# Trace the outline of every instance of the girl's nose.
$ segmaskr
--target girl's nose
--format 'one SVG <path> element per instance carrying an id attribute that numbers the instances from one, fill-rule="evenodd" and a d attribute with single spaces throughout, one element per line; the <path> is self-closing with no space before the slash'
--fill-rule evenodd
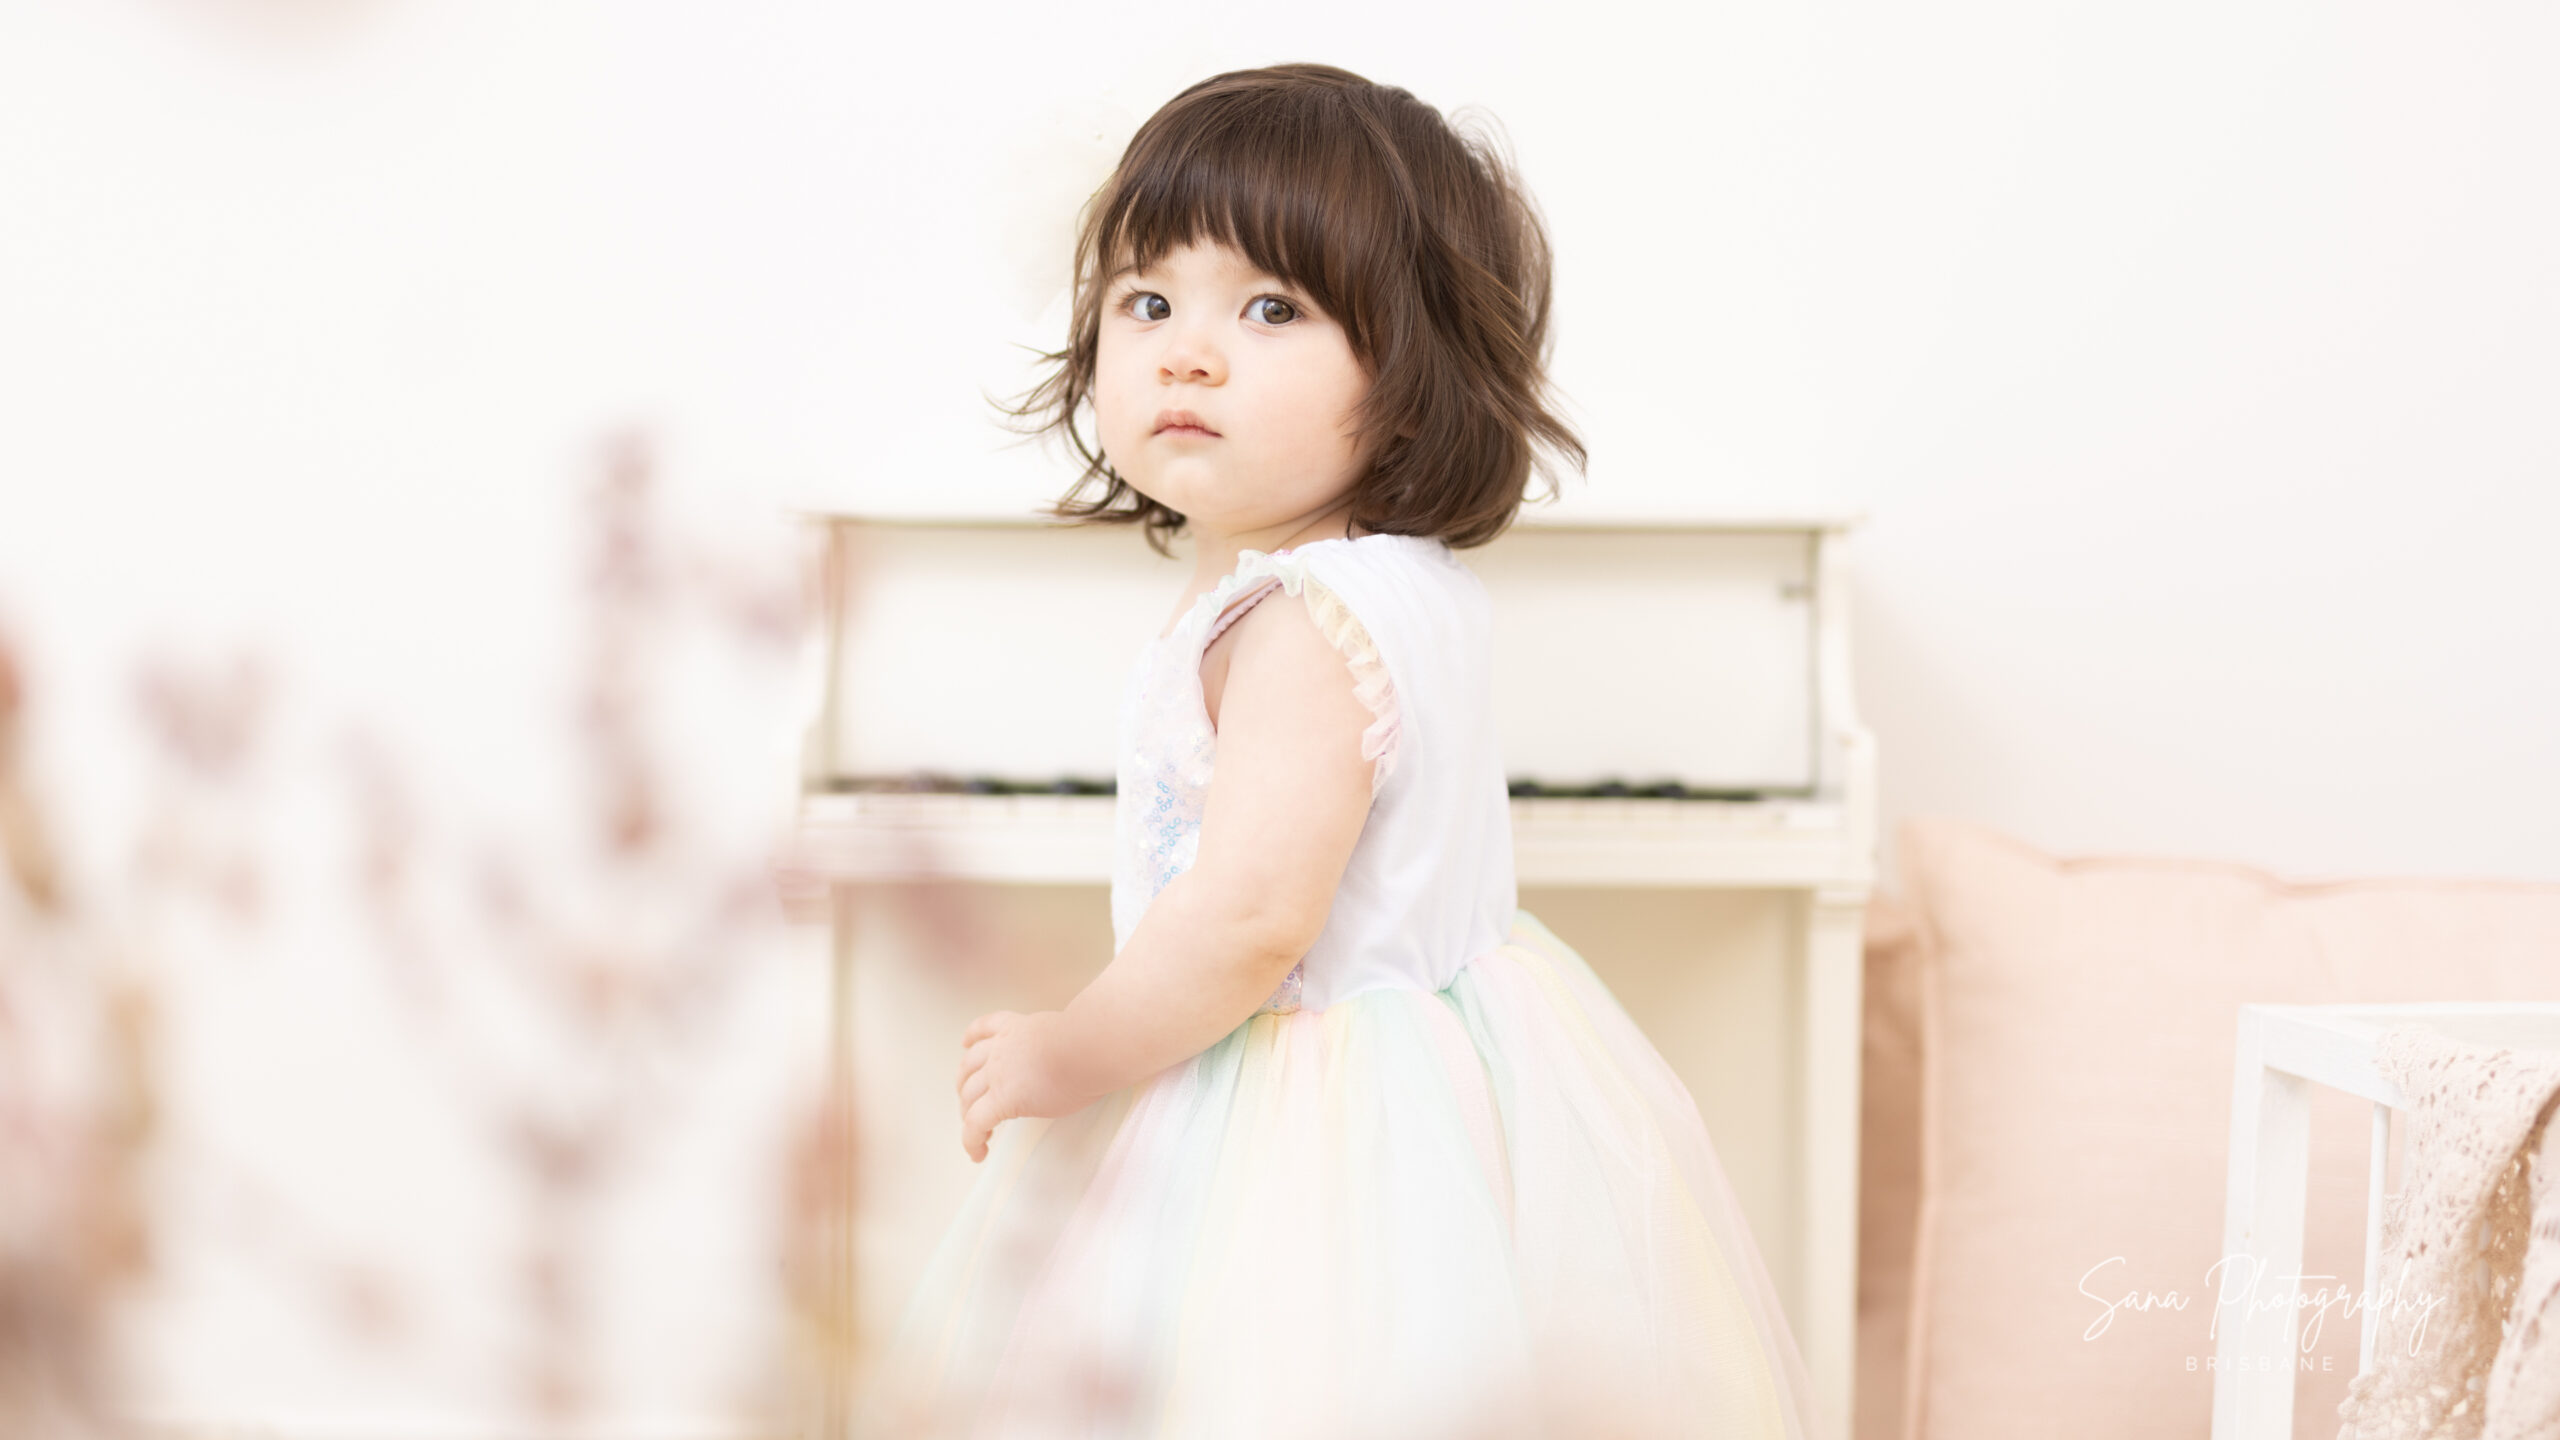
<path id="1" fill-rule="evenodd" d="M 1196 326 L 1177 326 L 1168 328 L 1166 345 L 1159 362 L 1159 378 L 1164 383 L 1190 382 L 1216 385 L 1224 379 L 1223 355 L 1215 341 Z"/>

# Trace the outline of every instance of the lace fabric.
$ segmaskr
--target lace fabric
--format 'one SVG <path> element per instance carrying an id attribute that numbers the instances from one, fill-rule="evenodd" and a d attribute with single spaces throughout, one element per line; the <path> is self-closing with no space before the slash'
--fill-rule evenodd
<path id="1" fill-rule="evenodd" d="M 2540 1142 L 2531 1162 L 2530 1228 L 2525 1257 L 2507 1324 L 2507 1337 L 2491 1370 L 2487 1404 L 2493 1439 L 2560 1436 L 2560 1126 L 2546 1104 Z"/>
<path id="2" fill-rule="evenodd" d="M 2396 1287 L 2400 1303 L 2377 1305 L 2374 1366 L 2350 1382 L 2338 1440 L 2552 1440 L 2560 1435 L 2560 1131 L 2549 1122 L 2560 1099 L 2560 1053 L 2510 1050 L 2465 1043 L 2416 1025 L 2388 1030 L 2377 1045 L 2376 1068 L 2410 1099 L 2403 1186 L 2383 1201 L 2381 1274 L 2369 1283 Z"/>

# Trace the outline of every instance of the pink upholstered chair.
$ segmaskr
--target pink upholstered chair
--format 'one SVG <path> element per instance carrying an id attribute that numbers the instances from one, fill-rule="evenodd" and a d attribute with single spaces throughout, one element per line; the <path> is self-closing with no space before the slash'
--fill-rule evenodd
<path id="1" fill-rule="evenodd" d="M 1899 834 L 1901 884 L 1868 912 L 1858 1440 L 2204 1439 L 2211 1427 L 2214 1348 L 2208 1271 L 2222 1251 L 2232 1081 L 2240 1005 L 2553 1000 L 2560 991 L 2560 884 L 2387 878 L 2296 882 L 2235 864 L 2177 858 L 2056 857 L 1974 825 L 1935 820 L 1908 823 Z M 2316 1273 L 2359 1275 L 2365 1244 L 2369 1102 L 2330 1090 L 2308 1097 L 2303 1261 Z M 2298 1380 L 2294 1435 L 2329 1440 L 2358 1356 L 2357 1326 L 2338 1322 L 2307 1336 L 2316 1367 Z"/>

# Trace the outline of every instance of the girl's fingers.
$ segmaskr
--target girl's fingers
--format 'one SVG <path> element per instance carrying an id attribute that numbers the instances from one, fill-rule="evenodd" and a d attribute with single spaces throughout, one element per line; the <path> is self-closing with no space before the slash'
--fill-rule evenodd
<path id="1" fill-rule="evenodd" d="M 982 1122 L 980 1111 L 990 1109 L 982 1100 L 965 1115 L 963 1145 L 973 1162 L 983 1161 L 994 1122 L 990 1120 Z"/>
<path id="2" fill-rule="evenodd" d="M 974 1163 L 983 1161 L 993 1128 L 1005 1117 L 1004 1107 L 991 1098 L 995 1080 L 989 1066 L 1001 1047 L 994 1043 L 1022 1017 L 1015 1012 L 998 1011 L 973 1019 L 963 1036 L 964 1053 L 955 1086 L 963 1112 L 963 1147 Z"/>

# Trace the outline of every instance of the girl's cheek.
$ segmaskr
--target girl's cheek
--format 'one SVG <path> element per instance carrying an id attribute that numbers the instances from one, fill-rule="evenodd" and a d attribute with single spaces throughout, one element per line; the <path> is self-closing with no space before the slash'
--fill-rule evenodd
<path id="1" fill-rule="evenodd" d="M 1121 388 L 1106 371 L 1098 368 L 1091 387 L 1090 398 L 1100 423 L 1107 428 L 1117 424 L 1121 407 Z"/>

